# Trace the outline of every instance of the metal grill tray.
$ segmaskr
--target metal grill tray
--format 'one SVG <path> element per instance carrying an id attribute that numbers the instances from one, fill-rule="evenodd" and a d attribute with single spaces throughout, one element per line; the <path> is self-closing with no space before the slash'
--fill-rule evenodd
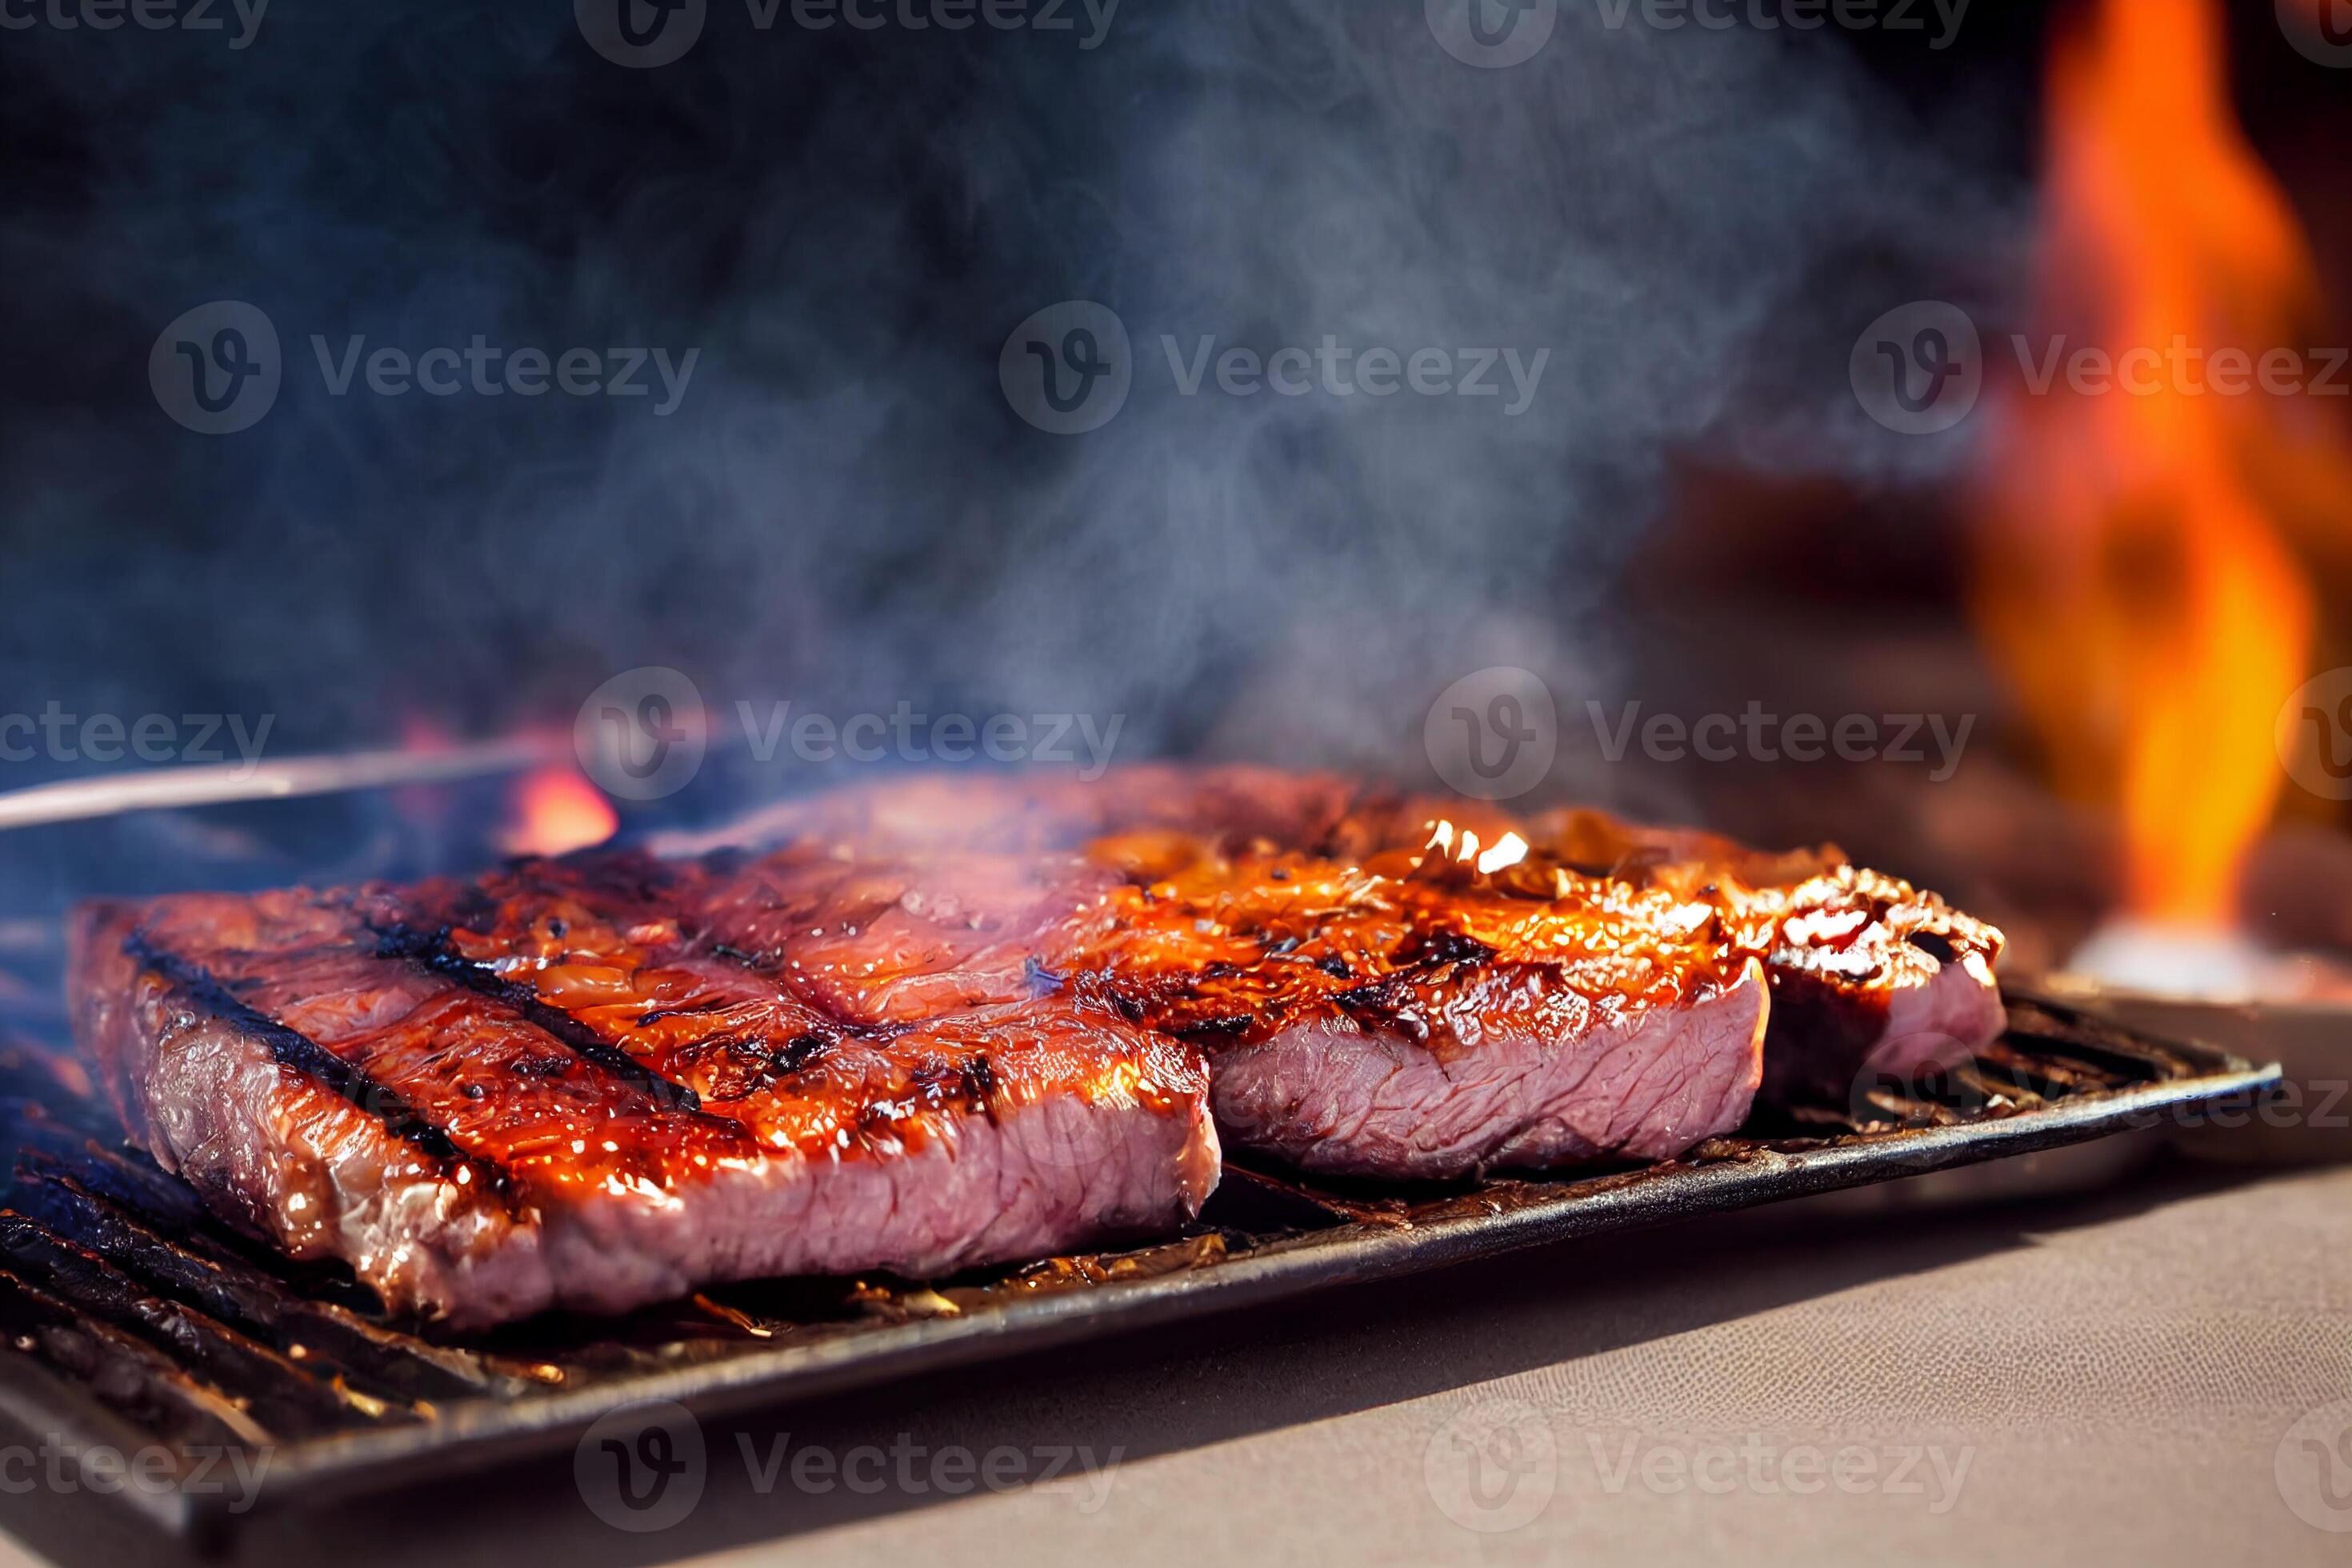
<path id="1" fill-rule="evenodd" d="M 187 1190 L 126 1149 L 69 1059 L 29 1045 L 0 1048 L 0 1132 L 16 1177 L 0 1224 L 0 1415 L 28 1432 L 130 1450 L 161 1442 L 186 1467 L 198 1450 L 235 1443 L 271 1449 L 257 1505 L 315 1504 L 570 1447 L 600 1415 L 646 1400 L 674 1400 L 703 1415 L 793 1400 L 1535 1246 L 2042 1151 L 2157 1123 L 2198 1104 L 2253 1101 L 2280 1074 L 2207 1047 L 2158 1040 L 2053 1003 L 2011 997 L 2008 1034 L 1968 1068 L 1932 1086 L 1864 1086 L 1851 1105 L 1762 1111 L 1739 1131 L 1667 1164 L 1420 1188 L 1333 1190 L 1235 1166 L 1191 1232 L 1154 1245 L 917 1284 L 886 1279 L 771 1281 L 730 1287 L 619 1321 L 546 1318 L 481 1337 L 436 1341 L 404 1331 L 341 1269 L 292 1265 L 203 1216 Z M 174 1533 L 207 1539 L 234 1525 L 222 1494 L 125 1489 L 114 1495 Z"/>

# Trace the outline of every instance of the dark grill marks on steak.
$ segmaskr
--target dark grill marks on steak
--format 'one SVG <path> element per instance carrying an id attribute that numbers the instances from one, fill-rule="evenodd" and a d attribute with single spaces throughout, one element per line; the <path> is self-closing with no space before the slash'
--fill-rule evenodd
<path id="1" fill-rule="evenodd" d="M 2000 934 L 1831 854 L 1780 861 L 1597 818 L 1520 825 L 1479 807 L 1432 844 L 1433 803 L 1254 770 L 1144 770 L 1098 788 L 966 780 L 888 787 L 796 805 L 777 820 L 798 837 L 764 858 L 526 859 L 473 882 L 189 899 L 85 915 L 76 942 L 77 1027 L 138 1135 L 204 1193 L 302 1255 L 340 1254 L 395 1303 L 478 1324 L 562 1304 L 609 1310 L 742 1275 L 894 1268 L 919 1275 L 1060 1250 L 1122 1227 L 1165 1228 L 1194 1212 L 1216 1177 L 1209 1100 L 1230 1139 L 1317 1172 L 1423 1178 L 1613 1156 L 1667 1158 L 1743 1121 L 1762 1072 L 1769 984 L 1802 1060 L 1887 1059 L 1891 1041 L 1979 1029 Z M 1479 843 L 1525 838 L 1484 872 L 1465 864 Z"/>
<path id="2" fill-rule="evenodd" d="M 1898 879 L 1855 867 L 1834 846 L 1773 855 L 1698 830 L 1635 826 L 1596 810 L 1563 809 L 1524 819 L 1479 803 L 1412 796 L 1323 775 L 1293 775 L 1262 768 L 1138 767 L 1093 786 L 1067 779 L 920 780 L 781 806 L 767 816 L 772 831 L 841 836 L 867 852 L 936 853 L 966 844 L 1030 853 L 1085 851 L 1149 882 L 1155 854 L 1205 855 L 1241 862 L 1283 851 L 1352 865 L 1423 849 L 1437 821 L 1490 847 L 1515 833 L 1530 847 L 1524 858 L 1491 880 L 1532 897 L 1585 881 L 1619 881 L 1714 910 L 1726 963 L 1753 957 L 1765 967 L 1775 1002 L 1768 1055 L 1770 1089 L 1780 1097 L 1846 1090 L 1864 1071 L 1897 1073 L 1963 1060 L 1997 1035 L 2004 1018 L 1994 974 L 2003 934 Z"/>
<path id="3" fill-rule="evenodd" d="M 436 1160 L 457 1159 L 457 1152 L 442 1131 L 422 1118 L 403 1098 L 298 1032 L 261 1014 L 227 993 L 206 969 L 155 945 L 142 930 L 133 928 L 121 940 L 123 952 L 170 984 L 175 1004 L 195 1013 L 208 1016 L 264 1043 L 280 1064 L 320 1083 L 353 1104 L 379 1117 L 387 1128 Z"/>
<path id="4" fill-rule="evenodd" d="M 679 1177 L 696 1158 L 740 1158 L 751 1152 L 749 1138 L 733 1122 L 675 1107 L 675 1098 L 650 1090 L 641 1071 L 621 1074 L 577 1053 L 506 1003 L 401 959 L 380 956 L 374 931 L 341 899 L 265 893 L 254 902 L 277 902 L 281 927 L 275 944 L 247 948 L 236 918 L 241 900 L 206 898 L 157 905 L 145 928 L 146 942 L 201 965 L 255 1014 L 309 1038 L 394 1099 L 404 1115 L 426 1121 L 462 1155 L 495 1167 L 527 1191 L 639 1180 L 660 1184 Z M 299 934 L 289 942 L 282 927 L 299 918 Z"/>
<path id="5" fill-rule="evenodd" d="M 2001 931 L 1896 879 L 1853 865 L 1834 845 L 1774 856 L 1699 831 L 1638 828 L 1592 811 L 1561 811 L 1536 819 L 1531 831 L 1546 851 L 1612 860 L 1621 874 L 1717 908 L 1728 937 L 1765 962 L 1774 994 L 1765 1092 L 1780 1100 L 1826 1093 L 1843 1100 L 1865 1079 L 1958 1066 L 1999 1035 L 2006 1020 L 1993 971 L 2006 941 Z"/>
<path id="6" fill-rule="evenodd" d="M 302 1256 L 341 1255 L 393 1304 L 476 1325 L 562 1304 L 610 1311 L 745 1275 L 897 1268 L 919 1275 L 1066 1250 L 1127 1229 L 1165 1230 L 1197 1211 L 1218 1170 L 1202 1064 L 1191 1047 L 1052 998 L 869 1028 L 829 1016 L 686 929 L 703 868 L 527 864 L 478 884 L 176 900 L 83 916 L 76 946 L 77 1029 L 141 1140 L 214 1202 Z M 457 1150 L 457 1162 L 429 1161 L 354 1100 L 288 1071 L 268 1042 L 294 1035 L 366 1079 Z M 152 954 L 201 967 L 236 1006 L 192 1029 Z M 152 952 L 134 955 L 121 940 L 135 920 Z"/>
<path id="7" fill-rule="evenodd" d="M 405 960 L 509 1007 L 578 1055 L 646 1090 L 658 1101 L 688 1110 L 700 1108 L 695 1090 L 660 1077 L 573 1023 L 570 1018 L 542 1005 L 530 987 L 505 980 L 490 969 L 463 958 L 449 947 L 446 931 L 427 932 L 405 926 L 377 927 L 380 956 Z"/>
<path id="8" fill-rule="evenodd" d="M 576 861 L 522 861 L 470 885 L 370 894 L 369 908 L 411 920 L 470 912 L 471 922 L 447 927 L 446 946 L 647 1072 L 696 1091 L 707 1110 L 741 1121 L 767 1143 L 815 1152 L 854 1146 L 887 1153 L 929 1142 L 960 1116 L 994 1117 L 1000 1109 L 1066 1093 L 1086 1100 L 1135 1098 L 1160 1116 L 1181 1111 L 1184 1079 L 1198 1075 L 1191 1052 L 1068 998 L 994 992 L 968 994 L 961 1006 L 918 1017 L 825 1007 L 789 983 L 792 976 L 746 963 L 742 948 L 711 939 L 707 912 L 723 885 L 694 863 L 666 866 L 637 857 L 598 857 Z"/>
<path id="9" fill-rule="evenodd" d="M 971 853 L 945 830 L 875 836 L 874 819 L 908 821 L 887 801 L 820 803 L 814 815 L 850 826 L 803 838 L 721 881 L 708 906 L 714 942 L 777 957 L 778 975 L 840 1016 L 875 1026 L 944 1006 L 997 1005 L 1031 995 L 1051 976 L 1053 994 L 1197 1042 L 1211 1051 L 1221 1127 L 1227 1138 L 1318 1169 L 1366 1174 L 1453 1175 L 1504 1155 L 1538 1165 L 1603 1152 L 1673 1153 L 1743 1119 L 1755 1081 L 1763 987 L 1746 955 L 1723 953 L 1709 910 L 1615 881 L 1544 882 L 1535 894 L 1498 879 L 1463 879 L 1430 864 L 1416 846 L 1352 860 L 1268 847 L 1262 834 L 1156 826 L 1097 838 L 1076 851 L 1034 847 L 1044 837 L 1030 820 L 1001 830 L 982 791 Z M 1684 1045 L 1675 1019 L 1708 1022 Z M 1256 827 L 1279 826 L 1272 809 L 1258 809 Z"/>

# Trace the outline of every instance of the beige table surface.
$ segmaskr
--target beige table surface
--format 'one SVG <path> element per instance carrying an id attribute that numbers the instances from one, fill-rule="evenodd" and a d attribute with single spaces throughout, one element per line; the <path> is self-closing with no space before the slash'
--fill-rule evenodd
<path id="1" fill-rule="evenodd" d="M 2352 1168 L 2265 1174 L 2167 1164 L 2071 1199 L 1893 1216 L 1804 1206 L 1729 1216 L 1343 1294 L 704 1431 L 706 1485 L 686 1521 L 656 1534 L 617 1531 L 590 1512 L 566 1464 L 484 1476 L 473 1486 L 258 1524 L 232 1553 L 237 1561 L 638 1563 L 698 1553 L 800 1564 L 1059 1563 L 2352 1563 Z M 14 1539 L 63 1562 L 153 1560 L 105 1513 L 39 1495 L 0 1498 Z M 1098 1472 L 1088 1483 L 943 1498 L 927 1466 L 957 1446 L 1041 1472 L 1055 1449 L 1091 1451 Z M 743 1452 L 767 1457 L 782 1451 L 885 1449 L 861 1474 L 880 1494 L 796 1489 L 787 1468 L 765 1492 Z"/>

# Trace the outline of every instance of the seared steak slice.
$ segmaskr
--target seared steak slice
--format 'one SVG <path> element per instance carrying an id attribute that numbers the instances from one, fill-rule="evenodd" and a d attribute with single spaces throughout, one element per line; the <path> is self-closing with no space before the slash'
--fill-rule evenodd
<path id="1" fill-rule="evenodd" d="M 482 887 L 184 898 L 85 910 L 75 937 L 78 1031 L 135 1137 L 218 1207 L 302 1257 L 340 1256 L 394 1305 L 468 1327 L 557 1306 L 615 1311 L 724 1279 L 890 1268 L 918 1276 L 1066 1250 L 1114 1233 L 1170 1228 L 1195 1212 L 1216 1179 L 1217 1155 L 1198 1053 L 1102 1010 L 1055 996 L 961 1010 L 886 1029 L 842 1022 L 709 949 L 657 904 L 673 890 L 657 867 L 527 866 Z"/>
<path id="2" fill-rule="evenodd" d="M 1612 874 L 1711 904 L 1722 913 L 1725 928 L 1768 967 L 1773 999 L 1764 1092 L 1777 1100 L 1827 1094 L 1844 1101 L 1872 1081 L 1961 1065 L 2000 1034 L 2006 1018 L 1993 971 L 2006 940 L 2000 930 L 1953 910 L 1940 899 L 1890 876 L 1853 866 L 1835 847 L 1773 855 L 1749 850 L 1729 839 L 1694 831 L 1638 828 L 1593 811 L 1562 811 L 1537 819 L 1530 830 L 1547 851 L 1576 865 L 1607 865 Z"/>
<path id="3" fill-rule="evenodd" d="M 1208 1047 L 1221 1136 L 1316 1173 L 1442 1178 L 1496 1164 L 1542 1166 L 1606 1156 L 1667 1158 L 1745 1120 L 1758 1079 L 1767 994 L 1754 959 L 1721 950 L 1710 909 L 1600 879 L 1527 893 L 1403 850 L 1353 863 L 1286 851 L 1227 854 L 1223 837 L 1156 831 L 1097 839 L 1080 853 L 966 854 L 860 819 L 863 805 L 891 805 L 887 796 L 828 802 L 833 834 L 814 833 L 730 878 L 706 906 L 714 939 L 750 954 L 833 1012 L 873 1023 L 1049 993 L 1094 1003 Z M 1026 839 L 983 829 L 973 839 L 994 847 Z"/>
<path id="4" fill-rule="evenodd" d="M 1767 1069 L 1792 1090 L 1953 1058 L 1998 1030 L 1997 932 L 1831 852 L 1772 858 L 1713 839 L 1570 813 L 1531 822 L 1262 770 L 1142 769 L 1100 784 L 922 781 L 792 804 L 768 824 L 789 840 L 770 855 L 524 860 L 475 881 L 157 901 L 84 911 L 74 954 L 78 1032 L 135 1135 L 216 1205 L 300 1256 L 341 1256 L 396 1306 L 473 1326 L 561 1305 L 610 1311 L 741 1276 L 887 1268 L 918 1276 L 1050 1253 L 1123 1231 L 1165 1228 L 1195 1213 L 1217 1177 L 1217 1133 L 1314 1173 L 1418 1178 L 1608 1158 L 1670 1158 L 1742 1122 Z"/>
<path id="5" fill-rule="evenodd" d="M 1309 1171 L 1363 1176 L 1441 1178 L 1495 1166 L 1540 1168 L 1601 1158 L 1669 1159 L 1745 1121 L 1759 1080 L 1768 995 L 1754 960 L 1720 951 L 1707 910 L 1608 882 L 1581 882 L 1531 900 L 1487 879 L 1451 879 L 1436 857 L 1380 856 L 1361 864 L 1286 854 L 1232 858 L 1202 852 L 1147 885 L 1143 894 L 1171 938 L 1115 953 L 1107 965 L 1153 1023 L 1209 1044 L 1218 1124 L 1234 1144 L 1268 1152 Z M 1186 926 L 1239 952 L 1221 961 L 1171 963 Z M 1082 970 L 1089 949 L 1083 943 L 1052 960 Z"/>
<path id="6" fill-rule="evenodd" d="M 1853 866 L 1834 847 L 1770 855 L 1702 831 L 1638 826 L 1595 810 L 1561 810 L 1523 819 L 1493 806 L 1372 789 L 1334 777 L 1242 766 L 1202 769 L 1143 765 L 1090 784 L 1066 778 L 918 779 L 780 805 L 751 826 L 912 852 L 1081 850 L 1117 857 L 1114 841 L 1171 832 L 1223 853 L 1288 849 L 1349 863 L 1428 846 L 1435 823 L 1490 848 L 1514 834 L 1530 848 L 1504 876 L 1522 889 L 1540 889 L 1555 875 L 1655 888 L 1717 910 L 1724 942 L 1761 962 L 1772 993 L 1764 1092 L 1780 1100 L 1827 1093 L 1843 1100 L 1860 1081 L 1961 1063 L 1999 1035 L 2005 1018 L 1993 971 L 2005 940 L 2000 931 L 1895 879 Z"/>

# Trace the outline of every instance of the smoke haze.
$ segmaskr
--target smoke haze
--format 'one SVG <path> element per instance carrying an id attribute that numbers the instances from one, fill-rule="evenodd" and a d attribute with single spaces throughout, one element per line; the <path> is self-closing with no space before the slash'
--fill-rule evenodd
<path id="1" fill-rule="evenodd" d="M 12 341 L 40 376 L 11 378 L 0 447 L 9 476 L 0 541 L 17 609 L 0 638 L 11 707 L 275 712 L 280 751 L 558 722 L 614 671 L 656 663 L 689 671 L 715 707 L 791 699 L 805 707 L 1124 713 L 1123 755 L 1214 752 L 1412 771 L 1429 699 L 1465 671 L 1501 662 L 1538 669 L 1568 704 L 1610 686 L 1613 574 L 1689 451 L 1880 482 L 1947 469 L 1959 453 L 1870 426 L 1845 387 L 1845 349 L 1863 322 L 1948 277 L 1956 245 L 2000 246 L 2017 203 L 2011 182 L 1946 150 L 1838 36 L 1615 29 L 1571 0 L 1544 50 L 1511 69 L 1472 69 L 1437 47 L 1419 2 L 1124 4 L 1097 49 L 1068 33 L 755 28 L 739 0 L 714 0 L 701 41 L 677 65 L 631 71 L 597 58 L 562 5 L 303 6 L 281 0 L 242 51 L 213 34 L 12 32 L 4 63 L 13 195 L 0 226 Z M 312 336 L 340 363 L 351 346 L 699 351 L 673 413 L 646 398 L 331 392 Z M 1184 393 L 1167 351 L 1318 349 L 1328 335 L 1349 352 L 1487 349 L 1545 361 L 1525 407 L 1498 363 L 1496 397 Z M 283 342 L 284 390 L 262 423 L 233 437 L 191 435 L 158 411 L 142 367 L 165 321 L 220 298 L 258 306 Z M 1077 298 L 1115 310 L 1133 342 L 1133 392 L 1103 429 L 1062 438 L 1024 424 L 996 383 L 1006 333 L 1035 310 Z"/>

